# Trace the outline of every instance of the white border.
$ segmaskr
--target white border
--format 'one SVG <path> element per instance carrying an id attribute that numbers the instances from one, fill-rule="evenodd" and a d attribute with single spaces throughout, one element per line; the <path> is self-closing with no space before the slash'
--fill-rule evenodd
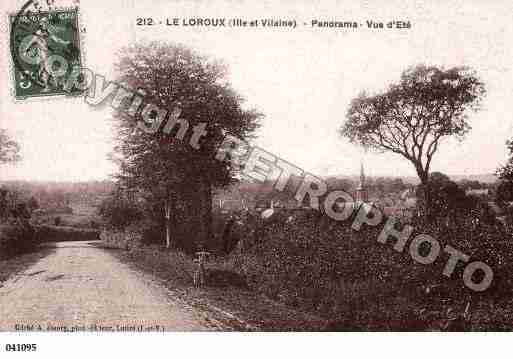
<path id="1" fill-rule="evenodd" d="M 94 333 L 64 334 L 60 333 L 20 334 L 11 333 L 0 335 L 0 356 L 5 357 L 11 353 L 5 353 L 5 343 L 35 343 L 38 347 L 38 351 L 21 354 L 22 356 L 42 358 L 188 358 L 286 359 L 305 358 L 311 359 L 318 358 L 387 358 L 430 359 L 434 357 L 451 358 L 479 358 L 497 356 L 503 356 L 509 352 L 510 334 L 466 333 L 296 333 L 161 333 L 156 334 L 136 333 L 116 333 L 102 334 Z"/>

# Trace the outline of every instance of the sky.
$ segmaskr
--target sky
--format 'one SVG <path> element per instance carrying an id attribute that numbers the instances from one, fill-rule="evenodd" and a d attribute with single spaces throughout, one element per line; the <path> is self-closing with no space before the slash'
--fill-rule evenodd
<path id="1" fill-rule="evenodd" d="M 361 90 L 378 91 L 399 78 L 402 71 L 420 63 L 444 67 L 465 65 L 474 69 L 485 84 L 487 92 L 480 112 L 468 118 L 473 129 L 462 143 L 450 139 L 442 144 L 432 163 L 432 170 L 454 175 L 492 173 L 507 157 L 505 141 L 513 135 L 512 109 L 513 97 L 513 29 L 511 1 L 387 1 L 386 5 L 381 1 L 229 1 L 81 0 L 81 21 L 86 30 L 81 40 L 85 65 L 97 73 L 113 78 L 112 68 L 118 49 L 135 41 L 158 40 L 182 43 L 205 55 L 222 60 L 228 65 L 230 83 L 247 101 L 245 106 L 254 107 L 265 115 L 255 144 L 309 172 L 322 176 L 358 174 L 361 159 L 369 176 L 416 176 L 412 165 L 401 157 L 391 154 L 366 153 L 337 134 L 342 125 L 349 103 Z M 79 98 L 53 98 L 42 100 L 15 101 L 12 96 L 11 71 L 8 48 L 8 34 L 5 30 L 6 14 L 21 8 L 23 1 L 2 0 L 0 10 L 0 128 L 6 128 L 21 145 L 23 160 L 17 165 L 0 165 L 0 180 L 82 181 L 109 178 L 117 169 L 107 158 L 113 144 L 113 130 L 109 111 L 94 109 Z M 296 19 L 299 28 L 263 28 L 251 29 L 136 26 L 137 17 L 150 17 L 165 22 L 166 18 L 215 17 L 253 19 Z M 357 21 L 365 26 L 357 29 L 312 28 L 309 23 L 313 20 Z M 411 21 L 412 29 L 366 29 L 366 20 L 386 22 L 393 20 Z M 66 5 L 64 0 L 55 3 Z"/>

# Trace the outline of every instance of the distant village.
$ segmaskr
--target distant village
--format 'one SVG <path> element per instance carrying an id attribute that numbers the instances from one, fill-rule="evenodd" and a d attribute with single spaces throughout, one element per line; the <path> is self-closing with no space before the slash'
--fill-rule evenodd
<path id="1" fill-rule="evenodd" d="M 361 163 L 359 177 L 331 177 L 325 178 L 330 190 L 341 189 L 353 195 L 355 202 L 372 204 L 381 210 L 385 215 L 402 219 L 406 222 L 413 217 L 418 209 L 417 202 L 417 184 L 399 177 L 366 177 L 364 163 Z M 268 208 L 272 208 L 278 211 L 282 209 L 292 210 L 309 209 L 307 205 L 294 200 L 294 193 L 286 190 L 282 192 L 274 190 L 272 182 L 261 184 L 243 181 L 225 189 L 218 191 L 214 197 L 214 209 L 223 213 L 242 211 L 255 211 L 260 212 Z M 459 187 L 464 190 L 466 195 L 478 197 L 482 202 L 486 204 L 499 220 L 503 221 L 504 210 L 495 201 L 495 190 L 498 182 L 483 182 L 476 180 L 463 178 L 456 181 Z"/>

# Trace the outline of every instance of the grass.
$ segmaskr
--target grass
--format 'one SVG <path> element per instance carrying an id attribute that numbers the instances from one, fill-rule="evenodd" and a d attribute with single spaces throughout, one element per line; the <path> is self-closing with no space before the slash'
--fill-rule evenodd
<path id="1" fill-rule="evenodd" d="M 281 303 L 276 302 L 248 289 L 245 285 L 243 280 L 234 273 L 227 270 L 223 261 L 214 259 L 206 266 L 210 274 L 207 280 L 208 286 L 201 288 L 194 288 L 193 281 L 194 264 L 192 259 L 184 254 L 172 251 L 166 251 L 156 246 L 133 248 L 129 250 L 117 248 L 111 244 L 103 242 L 97 245 L 110 250 L 113 256 L 135 268 L 143 271 L 157 278 L 174 296 L 202 312 L 207 313 L 207 318 L 212 319 L 221 324 L 222 330 L 253 331 L 319 331 L 325 327 L 326 321 L 314 315 L 295 310 Z"/>
<path id="2" fill-rule="evenodd" d="M 97 213 L 97 208 L 83 203 L 72 203 L 70 205 L 73 211 L 72 213 L 50 213 L 38 215 L 33 218 L 34 223 L 40 225 L 54 225 L 57 217 L 61 220 L 59 225 L 70 227 L 83 228 L 90 228 L 97 225 L 103 221 Z"/>
<path id="3" fill-rule="evenodd" d="M 461 279 L 462 268 L 449 279 L 441 275 L 445 263 L 442 258 L 431 266 L 421 266 L 414 263 L 410 257 L 375 243 L 382 228 L 365 227 L 356 234 L 349 225 L 334 223 L 314 212 L 298 213 L 290 223 L 281 221 L 279 216 L 264 226 L 251 228 L 251 222 L 233 230 L 241 240 L 238 250 L 228 257 L 210 258 L 208 265 L 209 272 L 208 287 L 196 290 L 192 284 L 194 265 L 191 258 L 176 252 L 168 252 L 159 247 L 142 246 L 142 236 L 135 231 L 108 233 L 105 239 L 115 247 L 126 249 L 114 252 L 120 259 L 161 279 L 166 286 L 198 306 L 219 308 L 236 316 L 240 328 L 258 328 L 262 330 L 401 331 L 445 331 L 510 330 L 513 317 L 510 271 L 509 241 L 502 242 L 502 234 L 492 226 L 484 227 L 482 236 L 472 242 L 467 241 L 464 227 L 453 233 L 439 228 L 421 227 L 425 233 L 431 233 L 443 242 L 482 253 L 487 257 L 476 258 L 498 262 L 504 257 L 504 264 L 496 268 L 496 286 L 484 294 L 474 293 L 465 288 Z"/>

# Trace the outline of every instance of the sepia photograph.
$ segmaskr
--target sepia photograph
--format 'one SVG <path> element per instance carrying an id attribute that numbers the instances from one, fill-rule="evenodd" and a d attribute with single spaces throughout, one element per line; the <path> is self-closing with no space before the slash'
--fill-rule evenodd
<path id="1" fill-rule="evenodd" d="M 337 1 L 29 0 L 3 0 L 0 13 L 0 352 L 39 352 L 56 350 L 58 338 L 69 338 L 67 356 L 95 339 L 179 341 L 177 332 L 191 336 L 185 350 L 210 355 L 217 337 L 231 347 L 229 336 L 248 332 L 273 333 L 267 340 L 284 350 L 284 332 L 295 334 L 298 348 L 312 339 L 351 342 L 354 333 L 415 332 L 420 340 L 430 333 L 503 332 L 513 331 L 513 42 L 513 4 L 507 1 Z M 267 347 L 255 334 L 243 334 L 237 346 Z M 198 333 L 212 332 L 212 344 L 197 345 Z M 360 348 L 371 341 L 360 335 L 354 338 Z"/>

